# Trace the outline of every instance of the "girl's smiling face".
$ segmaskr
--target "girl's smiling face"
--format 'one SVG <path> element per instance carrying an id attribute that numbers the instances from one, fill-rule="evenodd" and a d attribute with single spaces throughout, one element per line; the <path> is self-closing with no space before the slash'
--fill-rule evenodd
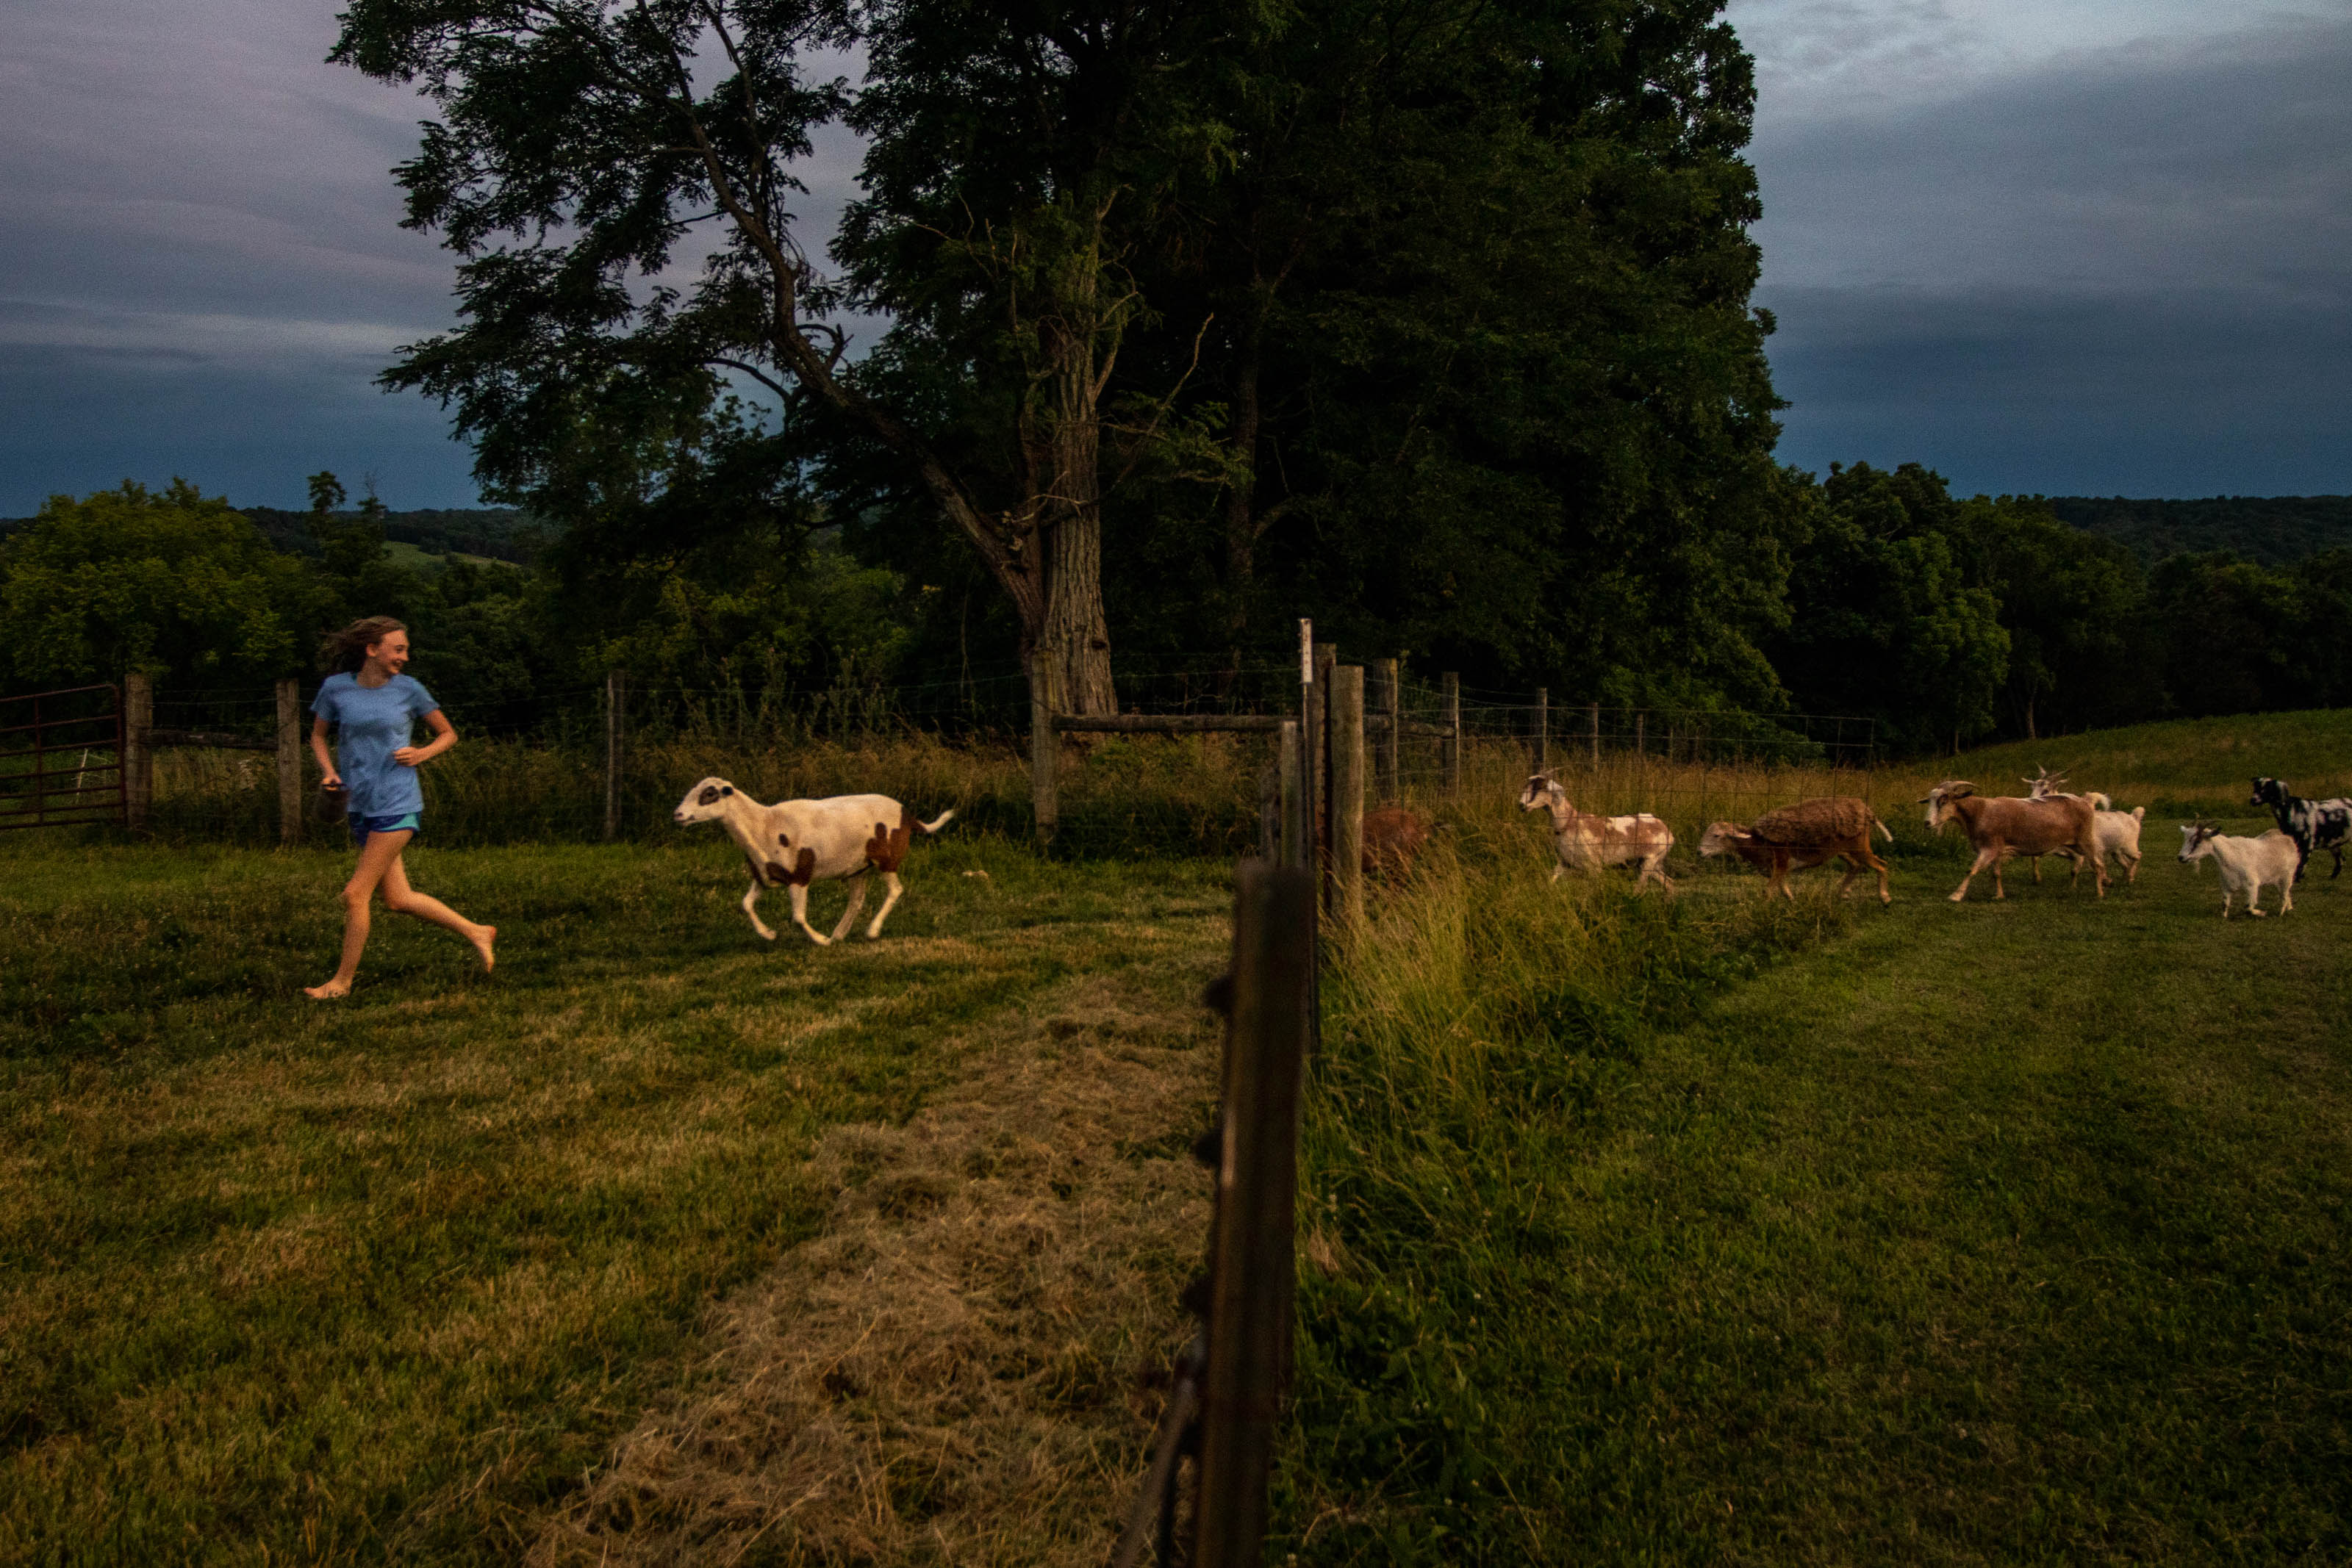
<path id="1" fill-rule="evenodd" d="M 379 642 L 369 644 L 366 650 L 366 659 L 369 665 L 386 678 L 398 674 L 410 657 L 409 639 L 405 631 L 393 631 Z"/>

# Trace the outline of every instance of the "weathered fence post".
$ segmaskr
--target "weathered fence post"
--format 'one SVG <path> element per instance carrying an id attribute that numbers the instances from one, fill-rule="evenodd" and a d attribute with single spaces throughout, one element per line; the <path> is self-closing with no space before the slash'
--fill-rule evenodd
<path id="1" fill-rule="evenodd" d="M 301 836 L 304 799 L 302 778 L 299 681 L 285 678 L 276 682 L 276 753 L 280 843 L 294 844 Z"/>
<path id="2" fill-rule="evenodd" d="M 152 678 L 142 672 L 128 672 L 123 679 L 121 763 L 123 771 L 126 827 L 135 831 L 145 829 L 152 799 L 152 753 L 149 733 L 152 727 Z"/>
<path id="3" fill-rule="evenodd" d="M 1316 957 L 1312 934 L 1317 891 L 1313 873 L 1247 861 L 1238 867 L 1222 1139 L 1202 1416 L 1194 1563 L 1200 1568 L 1258 1568 L 1265 1523 L 1267 1484 L 1276 1422 L 1290 1365 L 1299 1097 Z"/>
<path id="4" fill-rule="evenodd" d="M 1330 883 L 1333 912 L 1349 929 L 1360 920 L 1363 910 L 1363 818 L 1365 796 L 1364 672 L 1360 666 L 1339 666 L 1332 669 L 1330 687 L 1332 779 Z"/>
<path id="5" fill-rule="evenodd" d="M 1635 715 L 1635 748 L 1637 756 L 1646 759 L 1645 721 L 1646 717 L 1645 711 L 1637 711 Z"/>
<path id="6" fill-rule="evenodd" d="M 1059 744 L 1052 725 L 1056 706 L 1052 662 L 1042 650 L 1033 653 L 1031 674 L 1031 781 L 1035 837 L 1040 849 L 1050 848 L 1055 836 L 1058 812 L 1057 794 Z"/>
<path id="7" fill-rule="evenodd" d="M 1591 764 L 1596 770 L 1600 764 L 1600 716 L 1601 710 L 1600 704 L 1596 701 L 1589 705 L 1589 716 L 1591 756 Z"/>
<path id="8" fill-rule="evenodd" d="M 1533 748 L 1534 772 L 1540 774 L 1549 771 L 1549 697 L 1548 687 L 1539 687 L 1536 689 L 1535 730 Z"/>
<path id="9" fill-rule="evenodd" d="M 604 696 L 604 813 L 602 839 L 609 843 L 616 839 L 620 826 L 623 767 L 624 704 L 625 694 L 625 674 L 619 670 L 608 671 Z"/>
<path id="10" fill-rule="evenodd" d="M 1379 748 L 1380 796 L 1383 800 L 1395 800 L 1401 793 L 1402 737 L 1403 727 L 1400 661 L 1392 658 L 1377 662 L 1381 674 L 1377 709 L 1386 716 L 1386 727 Z"/>
<path id="11" fill-rule="evenodd" d="M 1457 796 L 1460 790 L 1463 749 L 1458 673 L 1445 672 L 1441 675 L 1442 701 L 1441 723 L 1444 731 L 1442 746 L 1444 752 L 1443 761 L 1447 792 Z"/>

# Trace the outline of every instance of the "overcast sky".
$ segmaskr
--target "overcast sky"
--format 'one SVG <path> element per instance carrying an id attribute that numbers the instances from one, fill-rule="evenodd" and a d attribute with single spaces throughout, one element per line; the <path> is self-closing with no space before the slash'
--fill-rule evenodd
<path id="1" fill-rule="evenodd" d="M 1925 461 L 1972 491 L 2163 495 L 2352 493 L 2352 0 L 1732 0 L 1729 16 L 1759 59 L 1761 97 L 1754 156 L 1763 184 L 1764 304 L 1780 321 L 1770 352 L 1786 411 L 1783 459 L 1818 471 L 1832 460 Z M 468 457 L 433 403 L 372 385 L 395 347 L 450 324 L 451 259 L 429 237 L 403 231 L 390 166 L 413 152 L 422 103 L 322 61 L 336 29 L 331 5 L 308 0 L 0 0 L 0 517 L 28 514 L 47 494 L 184 476 L 239 503 L 301 507 L 304 475 L 332 467 L 357 494 L 368 474 L 393 507 L 475 505 Z M 836 138 L 814 174 L 819 212 L 838 205 L 855 153 Z"/>

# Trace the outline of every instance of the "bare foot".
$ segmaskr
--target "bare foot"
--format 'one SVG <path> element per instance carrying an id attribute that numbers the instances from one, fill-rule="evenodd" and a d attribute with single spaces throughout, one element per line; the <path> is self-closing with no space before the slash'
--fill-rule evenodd
<path id="1" fill-rule="evenodd" d="M 482 959 L 485 974 L 495 968 L 494 945 L 498 930 L 495 926 L 480 925 L 476 927 L 476 933 L 469 939 Z"/>
<path id="2" fill-rule="evenodd" d="M 349 984 L 331 980 L 320 986 L 304 988 L 305 994 L 315 999 L 333 999 L 347 997 L 350 991 Z"/>

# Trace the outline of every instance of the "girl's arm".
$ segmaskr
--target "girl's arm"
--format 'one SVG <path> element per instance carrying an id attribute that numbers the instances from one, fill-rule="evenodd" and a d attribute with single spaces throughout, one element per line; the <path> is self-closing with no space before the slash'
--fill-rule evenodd
<path id="1" fill-rule="evenodd" d="M 393 756 L 394 761 L 404 766 L 416 767 L 446 751 L 457 743 L 457 737 L 454 727 L 442 711 L 436 708 L 425 716 L 426 725 L 434 731 L 434 738 L 424 747 L 407 746 L 396 749 Z"/>
<path id="2" fill-rule="evenodd" d="M 329 721 L 323 715 L 314 717 L 314 723 L 310 737 L 310 748 L 322 771 L 324 786 L 340 786 L 341 779 L 327 743 Z"/>

